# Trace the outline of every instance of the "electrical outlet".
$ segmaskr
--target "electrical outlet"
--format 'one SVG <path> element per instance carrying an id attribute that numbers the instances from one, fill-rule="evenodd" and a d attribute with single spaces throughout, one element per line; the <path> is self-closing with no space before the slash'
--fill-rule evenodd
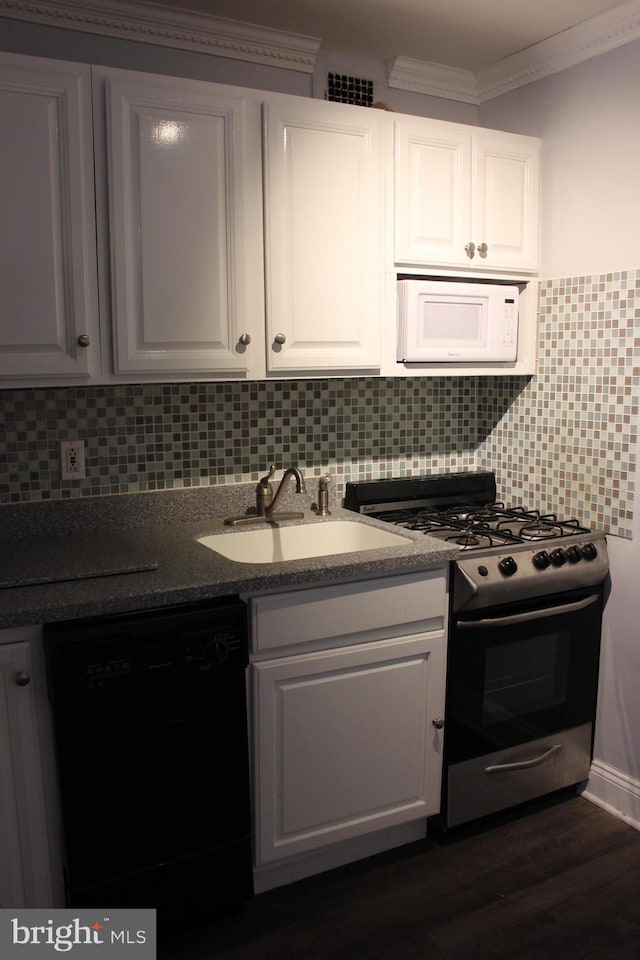
<path id="1" fill-rule="evenodd" d="M 61 463 L 61 479 L 66 480 L 83 479 L 86 477 L 85 466 L 85 453 L 84 440 L 70 440 L 68 441 L 61 441 L 60 445 Z"/>

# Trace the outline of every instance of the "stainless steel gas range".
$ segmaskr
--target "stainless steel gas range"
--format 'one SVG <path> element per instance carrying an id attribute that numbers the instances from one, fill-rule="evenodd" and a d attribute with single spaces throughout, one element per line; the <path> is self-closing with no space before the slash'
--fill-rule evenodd
<path id="1" fill-rule="evenodd" d="M 581 782 L 589 775 L 596 701 L 604 583 L 609 573 L 605 535 L 582 526 L 582 521 L 496 501 L 496 476 L 488 471 L 378 480 L 347 484 L 345 507 L 372 517 L 416 530 L 459 546 L 460 554 L 451 565 L 450 616 L 445 723 L 442 825 L 449 828 Z"/>

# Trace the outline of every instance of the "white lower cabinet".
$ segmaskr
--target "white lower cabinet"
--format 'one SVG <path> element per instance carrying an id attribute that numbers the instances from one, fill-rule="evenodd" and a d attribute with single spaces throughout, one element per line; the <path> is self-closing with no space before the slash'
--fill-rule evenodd
<path id="1" fill-rule="evenodd" d="M 274 864 L 426 818 L 439 810 L 440 801 L 446 649 L 446 574 L 440 570 L 252 599 L 254 661 L 251 668 L 252 694 L 255 856 L 257 868 Z M 280 640 L 285 656 L 274 651 L 274 640 Z"/>
<path id="2" fill-rule="evenodd" d="M 47 788 L 53 778 L 52 751 L 40 627 L 0 630 L 0 907 L 48 907 L 62 904 L 61 868 L 57 861 L 55 791 Z"/>

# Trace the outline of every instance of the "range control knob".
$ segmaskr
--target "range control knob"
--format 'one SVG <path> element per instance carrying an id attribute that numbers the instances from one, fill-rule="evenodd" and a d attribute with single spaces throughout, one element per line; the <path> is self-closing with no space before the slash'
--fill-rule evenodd
<path id="1" fill-rule="evenodd" d="M 550 555 L 550 559 L 554 566 L 563 566 L 567 562 L 567 558 L 565 552 L 562 548 L 557 548 L 552 551 Z"/>
<path id="2" fill-rule="evenodd" d="M 593 542 L 588 543 L 583 545 L 582 550 L 582 555 L 586 560 L 592 560 L 596 558 L 598 554 L 597 548 Z"/>
<path id="3" fill-rule="evenodd" d="M 534 566 L 539 570 L 543 570 L 550 566 L 551 562 L 551 559 L 547 551 L 543 550 L 538 552 L 533 556 L 532 561 Z"/>
<path id="4" fill-rule="evenodd" d="M 579 548 L 575 545 L 574 545 L 566 549 L 566 556 L 570 563 L 574 564 L 579 562 L 582 558 L 582 554 Z"/>
<path id="5" fill-rule="evenodd" d="M 503 575 L 509 577 L 513 576 L 517 571 L 518 568 L 515 559 L 511 556 L 507 556 L 498 563 L 498 568 Z"/>

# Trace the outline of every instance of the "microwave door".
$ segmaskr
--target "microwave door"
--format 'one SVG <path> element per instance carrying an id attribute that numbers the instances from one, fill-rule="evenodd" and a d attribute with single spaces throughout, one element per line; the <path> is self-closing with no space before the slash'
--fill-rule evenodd
<path id="1" fill-rule="evenodd" d="M 415 298 L 413 311 L 406 317 L 408 340 L 406 361 L 442 362 L 487 361 L 489 354 L 489 316 L 490 304 L 488 296 L 473 295 L 456 296 L 422 293 Z"/>

